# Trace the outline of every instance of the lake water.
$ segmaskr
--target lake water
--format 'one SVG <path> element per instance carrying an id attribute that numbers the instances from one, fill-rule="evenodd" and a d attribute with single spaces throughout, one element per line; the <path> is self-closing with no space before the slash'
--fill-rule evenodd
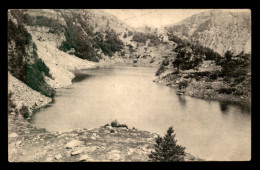
<path id="1" fill-rule="evenodd" d="M 169 127 L 173 126 L 179 144 L 186 147 L 186 151 L 205 160 L 216 160 L 220 161 L 227 160 L 249 160 L 251 157 L 251 113 L 246 111 L 235 105 L 223 105 L 215 101 L 208 101 L 185 96 L 177 96 L 175 89 L 158 84 L 153 82 L 156 69 L 137 67 L 118 67 L 120 66 L 91 70 L 82 70 L 81 72 L 84 76 L 78 77 L 73 84 L 65 88 L 57 89 L 57 95 L 53 104 L 50 104 L 51 107 L 44 108 L 35 114 L 30 121 L 35 127 L 45 128 L 50 131 L 64 131 L 76 128 L 96 128 L 116 120 L 120 123 L 127 124 L 129 128 L 135 127 L 140 130 L 145 130 L 164 135 Z"/>

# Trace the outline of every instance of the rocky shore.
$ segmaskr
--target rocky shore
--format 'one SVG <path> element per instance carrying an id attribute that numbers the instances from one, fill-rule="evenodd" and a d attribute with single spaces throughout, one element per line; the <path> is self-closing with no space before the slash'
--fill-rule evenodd
<path id="1" fill-rule="evenodd" d="M 149 161 L 148 154 L 154 150 L 155 138 L 157 135 L 153 133 L 145 131 L 141 131 L 134 128 L 130 129 L 123 127 L 118 128 L 109 126 L 101 126 L 100 128 L 88 129 L 76 129 L 65 132 L 49 132 L 44 129 L 41 129 L 33 127 L 21 116 L 9 115 L 8 120 L 9 133 L 8 134 L 8 156 L 9 162 L 104 162 L 111 161 L 116 162 L 120 161 L 127 162 L 140 162 Z M 202 160 L 187 153 L 184 157 L 184 161 L 202 161 Z"/>
<path id="2" fill-rule="evenodd" d="M 246 109 L 246 110 L 250 110 L 251 108 L 251 92 L 247 92 L 243 87 L 240 88 L 244 90 L 245 91 L 246 91 L 245 95 L 237 96 L 236 96 L 232 94 L 224 94 L 218 93 L 218 89 L 225 87 L 225 88 L 229 88 L 230 86 L 221 79 L 218 79 L 214 81 L 208 82 L 202 78 L 201 80 L 197 81 L 195 79 L 187 78 L 189 79 L 183 78 L 190 75 L 190 73 L 188 72 L 183 72 L 177 75 L 177 74 L 167 72 L 167 73 L 161 76 L 154 80 L 153 81 L 160 84 L 174 88 L 179 90 L 179 83 L 184 80 L 185 80 L 189 83 L 188 84 L 187 88 L 183 91 L 183 95 L 185 95 L 197 98 L 208 100 L 217 101 L 222 102 L 228 104 L 234 104 L 239 105 Z"/>

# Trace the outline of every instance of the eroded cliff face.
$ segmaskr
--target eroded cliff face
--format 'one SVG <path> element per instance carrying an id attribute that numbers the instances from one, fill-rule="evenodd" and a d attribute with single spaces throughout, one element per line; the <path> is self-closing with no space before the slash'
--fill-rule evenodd
<path id="1" fill-rule="evenodd" d="M 204 46 L 208 47 L 214 50 L 222 55 L 228 50 L 234 51 L 234 54 L 238 54 L 243 51 L 246 53 L 251 53 L 251 13 L 249 9 L 248 12 L 232 12 L 213 10 L 212 11 L 200 13 L 192 16 L 184 20 L 179 23 L 174 25 L 167 28 L 167 30 L 173 32 L 177 36 L 184 39 L 187 39 L 194 43 L 199 43 Z"/>
<path id="2" fill-rule="evenodd" d="M 29 11 L 18 10 L 14 12 L 9 9 L 8 14 L 9 23 L 8 28 L 9 39 L 8 44 L 8 92 L 13 94 L 11 97 L 18 110 L 23 106 L 27 106 L 31 115 L 33 111 L 47 104 L 52 101 L 51 96 L 54 89 L 70 85 L 74 76 L 73 72 L 77 69 L 95 68 L 95 64 L 87 60 L 84 60 L 64 52 L 58 49 L 62 41 L 64 41 L 65 37 L 62 33 L 58 31 L 54 33 L 50 31 L 51 27 L 37 25 L 33 26 L 29 26 L 24 20 L 24 14 Z M 43 15 L 56 18 L 58 14 L 50 10 L 37 10 L 37 15 L 38 17 Z M 61 18 L 56 23 L 65 24 Z M 30 15 L 35 16 L 35 12 L 31 12 Z"/>

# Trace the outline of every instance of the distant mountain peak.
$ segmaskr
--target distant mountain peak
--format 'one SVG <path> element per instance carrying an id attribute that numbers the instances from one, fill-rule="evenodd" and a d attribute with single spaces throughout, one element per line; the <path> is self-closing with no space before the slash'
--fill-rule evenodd
<path id="1" fill-rule="evenodd" d="M 251 16 L 250 11 L 240 12 L 234 12 L 222 10 L 212 10 L 193 15 L 185 19 L 178 23 L 171 26 L 167 27 L 167 30 L 170 31 L 180 38 L 187 39 L 194 43 L 198 42 L 204 46 L 211 48 L 217 52 L 223 55 L 227 50 L 231 50 L 236 54 L 242 51 L 249 53 L 251 52 Z"/>

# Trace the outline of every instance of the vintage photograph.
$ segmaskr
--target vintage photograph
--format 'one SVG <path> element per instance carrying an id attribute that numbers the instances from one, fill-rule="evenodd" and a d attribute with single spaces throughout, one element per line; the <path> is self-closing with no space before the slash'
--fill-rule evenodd
<path id="1" fill-rule="evenodd" d="M 11 9 L 7 10 L 8 76 L 8 162 L 16 162 L 186 162 L 229 161 L 250 161 L 252 157 L 251 152 L 251 15 L 251 9 L 237 9 L 232 9 Z"/>

